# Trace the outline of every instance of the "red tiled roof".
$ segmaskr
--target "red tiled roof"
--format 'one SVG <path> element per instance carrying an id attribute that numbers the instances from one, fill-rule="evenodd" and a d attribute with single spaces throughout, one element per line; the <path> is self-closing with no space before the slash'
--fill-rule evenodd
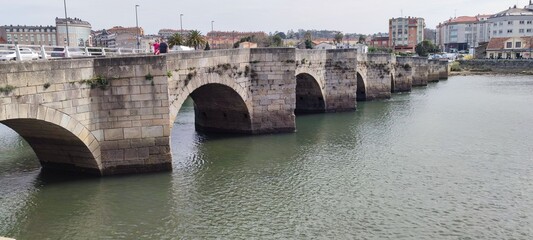
<path id="1" fill-rule="evenodd" d="M 461 17 L 454 18 L 448 21 L 450 23 L 462 23 L 473 22 L 477 22 L 478 20 L 478 18 L 477 17 L 465 16 L 459 16 Z"/>
<path id="2" fill-rule="evenodd" d="M 487 50 L 501 50 L 505 49 L 505 45 L 508 40 L 513 38 L 507 37 L 503 37 L 505 38 L 491 38 L 487 47 Z M 520 38 L 522 43 L 523 43 L 522 49 L 528 49 L 532 47 L 533 43 L 533 37 L 517 37 Z"/>
<path id="3" fill-rule="evenodd" d="M 499 50 L 504 49 L 505 42 L 511 38 L 491 38 L 487 47 L 487 50 Z"/>

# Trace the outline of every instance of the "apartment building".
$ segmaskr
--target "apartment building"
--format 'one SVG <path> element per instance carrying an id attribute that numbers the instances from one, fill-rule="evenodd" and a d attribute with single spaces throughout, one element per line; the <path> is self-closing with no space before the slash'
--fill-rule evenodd
<path id="1" fill-rule="evenodd" d="M 389 44 L 395 51 L 406 52 L 415 52 L 416 45 L 424 40 L 424 34 L 425 22 L 423 18 L 411 17 L 401 17 L 399 18 L 393 18 L 389 20 Z"/>
<path id="2" fill-rule="evenodd" d="M 0 26 L 0 38 L 5 40 L 5 43 L 10 44 L 33 45 L 57 45 L 56 27 L 52 26 L 35 26 L 7 25 L 5 26 Z"/>
<path id="3" fill-rule="evenodd" d="M 55 18 L 57 33 L 57 45 L 80 46 L 92 46 L 91 31 L 92 28 L 90 23 L 82 20 L 78 18 Z M 67 25 L 68 26 L 68 39 L 67 37 Z M 67 44 L 67 39 L 69 40 Z"/>
<path id="4" fill-rule="evenodd" d="M 383 33 L 379 33 L 371 36 L 369 46 L 377 48 L 390 48 L 389 41 L 389 34 Z"/>
<path id="5" fill-rule="evenodd" d="M 488 22 L 491 27 L 490 36 L 491 38 L 495 37 L 500 38 L 506 37 L 507 38 L 512 37 L 516 37 L 533 36 L 533 4 L 531 0 L 529 5 L 522 8 L 517 8 L 516 5 L 504 11 L 498 13 L 492 16 L 488 20 Z"/>

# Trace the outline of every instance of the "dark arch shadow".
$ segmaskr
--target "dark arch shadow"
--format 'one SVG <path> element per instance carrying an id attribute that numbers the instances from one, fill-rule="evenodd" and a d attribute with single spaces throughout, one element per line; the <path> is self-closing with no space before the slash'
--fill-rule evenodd
<path id="1" fill-rule="evenodd" d="M 237 92 L 233 89 L 225 85 L 215 83 L 211 83 L 202 86 L 194 90 L 190 95 L 194 102 L 195 120 L 195 129 L 200 132 L 221 133 L 227 133 L 252 134 L 252 127 L 250 115 L 247 105 Z"/>
<path id="2" fill-rule="evenodd" d="M 356 100 L 359 101 L 365 101 L 367 100 L 366 91 L 366 86 L 363 78 L 359 72 L 357 74 L 357 89 Z"/>
<path id="3" fill-rule="evenodd" d="M 303 114 L 322 113 L 326 112 L 326 107 L 324 97 L 322 93 L 321 89 L 317 81 L 314 77 L 309 74 L 305 73 L 301 73 L 296 76 L 297 83 L 296 86 L 296 103 L 295 114 Z"/>
<path id="4" fill-rule="evenodd" d="M 70 131 L 60 126 L 43 120 L 35 119 L 9 119 L 0 122 L 18 133 L 30 145 L 40 162 L 43 170 L 47 171 L 76 172 L 81 172 L 96 175 L 101 175 L 100 168 L 97 160 L 93 153 L 81 139 Z"/>

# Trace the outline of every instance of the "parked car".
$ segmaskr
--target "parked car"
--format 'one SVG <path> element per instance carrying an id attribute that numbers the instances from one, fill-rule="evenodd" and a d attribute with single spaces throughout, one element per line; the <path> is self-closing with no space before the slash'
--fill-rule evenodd
<path id="1" fill-rule="evenodd" d="M 20 54 L 21 60 L 36 60 L 40 58 L 38 53 L 33 50 L 29 48 L 20 48 Z M 10 49 L 10 50 L 4 52 L 0 52 L 0 61 L 13 61 L 17 59 L 16 51 L 14 49 Z"/>

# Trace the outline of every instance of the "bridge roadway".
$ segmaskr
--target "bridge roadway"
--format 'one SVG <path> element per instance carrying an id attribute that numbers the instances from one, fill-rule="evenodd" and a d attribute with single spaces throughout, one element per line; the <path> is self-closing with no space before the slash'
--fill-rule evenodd
<path id="1" fill-rule="evenodd" d="M 391 98 L 391 92 L 410 91 L 413 86 L 424 86 L 429 82 L 447 78 L 448 72 L 447 62 L 431 61 L 421 58 L 396 57 L 388 54 L 364 55 L 352 50 L 300 50 L 285 48 L 244 49 L 178 53 L 158 56 L 135 56 L 80 59 L 45 60 L 26 62 L 0 63 L 0 122 L 18 132 L 34 150 L 44 169 L 56 169 L 66 171 L 78 171 L 100 175 L 107 175 L 171 170 L 170 132 L 180 108 L 186 98 L 191 97 L 195 103 L 195 124 L 198 131 L 256 134 L 296 131 L 295 113 L 318 113 L 348 111 L 356 111 L 357 101 Z"/>

